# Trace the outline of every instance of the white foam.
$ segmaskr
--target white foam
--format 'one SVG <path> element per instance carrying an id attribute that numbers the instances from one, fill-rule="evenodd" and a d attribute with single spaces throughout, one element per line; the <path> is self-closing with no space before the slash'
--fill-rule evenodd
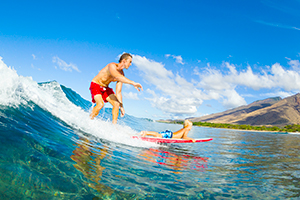
<path id="1" fill-rule="evenodd" d="M 300 132 L 288 132 L 288 134 L 292 134 L 299 135 L 300 133 Z"/>
<path id="2" fill-rule="evenodd" d="M 27 77 L 19 76 L 15 70 L 8 66 L 2 61 L 2 57 L 0 57 L 0 104 L 7 106 L 17 107 L 22 104 L 22 105 L 29 106 L 28 102 L 32 101 L 33 102 L 42 108 L 74 128 L 104 139 L 133 146 L 139 146 L 143 147 L 156 145 L 146 142 L 140 141 L 135 139 L 131 139 L 130 136 L 138 133 L 126 125 L 114 125 L 110 122 L 99 119 L 90 120 L 89 113 L 85 111 L 68 100 L 68 99 L 57 82 L 51 82 L 46 84 L 40 85 L 33 81 L 31 77 Z"/>

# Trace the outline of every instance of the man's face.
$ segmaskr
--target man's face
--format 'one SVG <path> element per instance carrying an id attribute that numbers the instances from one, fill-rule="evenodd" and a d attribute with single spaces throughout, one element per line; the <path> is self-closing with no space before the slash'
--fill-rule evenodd
<path id="1" fill-rule="evenodd" d="M 127 69 L 131 66 L 132 60 L 132 59 L 130 56 L 128 59 L 123 59 L 125 60 L 125 64 L 124 62 L 125 65 L 126 70 Z"/>

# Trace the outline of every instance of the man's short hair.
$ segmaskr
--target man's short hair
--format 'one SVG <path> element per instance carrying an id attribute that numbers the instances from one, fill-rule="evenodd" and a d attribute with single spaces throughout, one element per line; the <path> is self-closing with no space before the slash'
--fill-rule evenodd
<path id="1" fill-rule="evenodd" d="M 128 59 L 130 56 L 132 59 L 132 55 L 128 53 L 123 53 L 119 60 L 119 62 L 120 64 L 123 59 Z"/>

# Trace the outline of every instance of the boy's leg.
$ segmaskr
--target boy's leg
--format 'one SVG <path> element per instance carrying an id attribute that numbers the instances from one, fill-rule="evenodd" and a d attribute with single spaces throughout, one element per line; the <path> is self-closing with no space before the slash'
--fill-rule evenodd
<path id="1" fill-rule="evenodd" d="M 91 119 L 95 119 L 93 118 L 96 117 L 99 113 L 99 111 L 103 108 L 104 104 L 104 102 L 101 95 L 99 94 L 98 94 L 94 96 L 94 99 L 96 103 L 96 107 L 95 105 L 94 108 L 93 108 L 91 113 L 90 116 Z"/>
<path id="2" fill-rule="evenodd" d="M 119 111 L 120 103 L 115 95 L 116 94 L 112 94 L 108 96 L 106 100 L 113 106 L 112 111 L 112 123 L 115 124 L 117 123 L 118 115 L 119 115 Z"/>
<path id="3" fill-rule="evenodd" d="M 184 134 L 183 132 L 182 138 L 187 138 L 188 132 L 189 134 L 189 130 L 185 129 Z"/>
<path id="4" fill-rule="evenodd" d="M 180 130 L 173 133 L 173 137 L 171 138 L 180 139 L 189 139 L 193 140 L 194 143 L 195 141 L 195 139 L 188 137 L 187 136 L 190 130 L 190 127 L 186 127 L 181 129 Z"/>

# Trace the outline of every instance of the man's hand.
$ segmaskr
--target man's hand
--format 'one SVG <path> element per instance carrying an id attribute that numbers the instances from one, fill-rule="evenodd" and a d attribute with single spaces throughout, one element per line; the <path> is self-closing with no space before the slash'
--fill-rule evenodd
<path id="1" fill-rule="evenodd" d="M 138 91 L 142 91 L 141 90 L 143 91 L 143 88 L 141 84 L 137 83 L 134 83 L 133 85 Z"/>

